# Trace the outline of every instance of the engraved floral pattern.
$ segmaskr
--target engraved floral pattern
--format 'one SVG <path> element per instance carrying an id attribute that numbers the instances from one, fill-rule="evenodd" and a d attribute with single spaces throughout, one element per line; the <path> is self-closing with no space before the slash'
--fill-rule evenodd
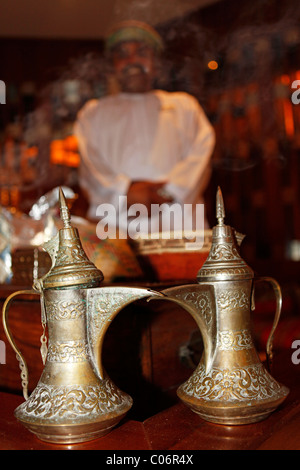
<path id="1" fill-rule="evenodd" d="M 58 362 L 69 363 L 82 362 L 88 359 L 88 344 L 84 341 L 70 341 L 68 342 L 51 342 L 49 345 L 47 360 L 51 362 Z"/>
<path id="2" fill-rule="evenodd" d="M 102 293 L 102 295 L 95 298 L 93 302 L 94 320 L 95 327 L 99 329 L 103 327 L 109 319 L 113 316 L 115 311 L 125 305 L 125 304 L 128 299 L 128 297 L 123 294 L 119 293 L 115 294 L 107 293 Z"/>
<path id="3" fill-rule="evenodd" d="M 238 308 L 240 309 L 244 308 L 249 309 L 250 305 L 249 297 L 247 291 L 239 289 L 240 290 L 223 290 L 217 297 L 217 304 L 219 309 L 231 309 Z"/>
<path id="4" fill-rule="evenodd" d="M 210 253 L 207 259 L 210 260 L 218 261 L 222 260 L 226 260 L 240 259 L 240 256 L 236 247 L 230 243 L 224 243 L 222 244 L 217 244 L 212 246 Z"/>
<path id="5" fill-rule="evenodd" d="M 85 302 L 78 300 L 75 302 L 63 300 L 64 301 L 47 301 L 47 315 L 48 321 L 61 320 L 71 320 L 76 319 L 80 317 L 85 314 Z"/>
<path id="6" fill-rule="evenodd" d="M 249 330 L 245 329 L 240 331 L 229 331 L 229 330 L 218 332 L 218 346 L 219 350 L 234 350 L 236 351 L 244 349 L 249 349 L 253 347 L 252 338 Z"/>
<path id="7" fill-rule="evenodd" d="M 36 388 L 27 401 L 22 404 L 16 411 L 16 416 L 20 410 L 23 414 L 41 419 L 42 418 L 47 420 L 61 418 L 68 419 L 72 419 L 80 417 L 86 417 L 92 419 L 97 415 L 101 415 L 109 412 L 113 412 L 118 408 L 131 404 L 131 399 L 128 395 L 122 394 L 111 381 L 107 378 L 98 385 L 76 386 L 53 386 L 41 383 Z"/>
<path id="8" fill-rule="evenodd" d="M 115 315 L 117 311 L 121 309 L 130 302 L 139 298 L 145 297 L 146 291 L 140 293 L 136 293 L 133 289 L 129 289 L 124 288 L 121 290 L 117 288 L 108 290 L 106 291 L 104 288 L 97 292 L 95 296 L 91 295 L 90 297 L 92 304 L 91 309 L 93 313 L 93 321 L 96 328 L 101 328 Z"/>
<path id="9" fill-rule="evenodd" d="M 207 375 L 203 365 L 199 366 L 196 371 L 186 383 L 180 387 L 186 394 L 194 397 L 200 399 L 215 401 L 221 401 L 236 402 L 254 400 L 261 400 L 270 398 L 281 395 L 281 387 L 270 375 L 264 368 L 262 364 L 258 364 L 243 368 L 227 369 L 213 368 Z"/>
<path id="10" fill-rule="evenodd" d="M 209 293 L 203 292 L 191 291 L 183 294 L 176 295 L 173 297 L 178 297 L 186 303 L 192 305 L 200 313 L 202 317 L 205 321 L 207 326 L 211 326 L 213 315 L 211 299 Z"/>
<path id="11" fill-rule="evenodd" d="M 86 262 L 87 260 L 86 255 L 84 251 L 81 246 L 78 246 L 78 240 L 79 239 L 75 238 L 71 240 L 72 245 L 68 246 L 64 246 L 60 247 L 60 249 L 57 255 L 56 262 L 56 266 L 64 266 L 69 263 L 74 263 L 74 261 L 79 262 Z"/>

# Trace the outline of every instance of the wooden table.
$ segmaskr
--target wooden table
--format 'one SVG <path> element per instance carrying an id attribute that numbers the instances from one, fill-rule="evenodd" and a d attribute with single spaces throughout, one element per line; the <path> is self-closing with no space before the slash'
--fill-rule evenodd
<path id="1" fill-rule="evenodd" d="M 191 375 L 192 370 L 184 365 L 178 358 L 178 349 L 189 341 L 191 333 L 197 329 L 192 317 L 182 309 L 175 309 L 167 303 L 160 305 L 155 303 L 147 312 L 145 304 L 133 306 L 117 316 L 108 331 L 104 351 L 105 368 L 118 386 L 133 397 L 135 403 L 127 416 L 111 433 L 95 441 L 69 446 L 47 444 L 40 441 L 15 420 L 13 411 L 23 400 L 21 394 L 19 366 L 14 353 L 7 342 L 0 324 L 0 339 L 6 342 L 6 364 L 0 364 L 0 449 L 75 449 L 124 450 L 169 450 L 176 451 L 212 449 L 228 450 L 233 449 L 300 449 L 300 366 L 292 363 L 291 356 L 294 351 L 289 347 L 277 354 L 275 349 L 273 376 L 277 380 L 290 388 L 290 394 L 281 407 L 263 422 L 244 426 L 221 426 L 206 422 L 183 405 L 176 397 L 176 388 Z M 38 296 L 21 296 L 11 307 L 10 322 L 15 339 L 22 350 L 29 366 L 30 390 L 34 388 L 41 373 L 42 367 L 39 351 L 39 338 L 41 334 L 40 313 L 40 305 Z M 9 294 L 17 289 L 11 285 L 0 288 L 0 305 Z"/>
<path id="2" fill-rule="evenodd" d="M 24 449 L 41 450 L 63 449 L 121 451 L 127 450 L 170 451 L 170 455 L 179 451 L 216 450 L 300 450 L 300 365 L 294 365 L 291 360 L 292 351 L 287 350 L 275 356 L 272 374 L 276 379 L 290 388 L 290 394 L 284 403 L 267 419 L 259 423 L 240 426 L 222 426 L 206 422 L 187 408 L 180 402 L 143 421 L 132 419 L 130 412 L 124 420 L 107 435 L 99 439 L 82 444 L 72 445 L 58 445 L 48 444 L 40 441 L 17 422 L 13 415 L 13 410 L 23 401 L 22 397 L 12 394 L 0 393 L 0 449 L 20 450 Z"/>

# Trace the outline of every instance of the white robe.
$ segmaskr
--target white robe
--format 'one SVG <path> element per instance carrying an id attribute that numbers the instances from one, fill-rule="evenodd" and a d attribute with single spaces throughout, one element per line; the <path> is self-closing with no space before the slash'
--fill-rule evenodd
<path id="1" fill-rule="evenodd" d="M 139 180 L 146 180 L 158 182 L 166 181 L 165 190 L 181 205 L 185 204 L 190 206 L 203 202 L 202 197 L 210 176 L 210 162 L 215 140 L 215 133 L 203 110 L 195 98 L 184 92 L 170 92 L 156 90 L 148 93 L 138 94 L 122 93 L 105 97 L 99 100 L 91 100 L 80 110 L 75 127 L 75 133 L 77 137 L 81 156 L 80 177 L 80 185 L 87 192 L 90 204 L 89 216 L 95 219 L 98 205 L 106 203 L 112 204 L 117 210 L 120 206 L 120 196 L 125 196 L 132 181 Z"/>

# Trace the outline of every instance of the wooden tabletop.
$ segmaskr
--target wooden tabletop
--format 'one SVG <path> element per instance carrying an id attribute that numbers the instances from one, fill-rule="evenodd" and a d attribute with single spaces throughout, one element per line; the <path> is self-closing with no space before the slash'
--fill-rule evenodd
<path id="1" fill-rule="evenodd" d="M 0 450 L 46 450 L 61 449 L 94 450 L 158 450 L 180 451 L 211 450 L 300 450 L 300 365 L 294 365 L 291 360 L 292 351 L 286 351 L 274 357 L 274 367 L 272 374 L 277 380 L 290 388 L 290 393 L 285 402 L 269 417 L 262 422 L 240 426 L 223 426 L 206 422 L 180 402 L 173 406 L 141 422 L 131 419 L 130 412 L 124 420 L 106 436 L 86 443 L 73 445 L 57 445 L 45 443 L 39 440 L 16 421 L 13 411 L 24 399 L 20 396 L 0 392 Z"/>

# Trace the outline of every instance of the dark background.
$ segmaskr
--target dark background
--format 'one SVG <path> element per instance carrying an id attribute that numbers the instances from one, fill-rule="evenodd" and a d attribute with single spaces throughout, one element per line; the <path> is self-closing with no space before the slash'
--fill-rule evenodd
<path id="1" fill-rule="evenodd" d="M 221 186 L 225 202 L 226 222 L 247 235 L 242 250 L 250 265 L 261 274 L 269 274 L 286 281 L 299 280 L 300 220 L 298 205 L 300 200 L 299 180 L 300 176 L 300 107 L 291 103 L 292 82 L 300 77 L 300 38 L 299 23 L 300 9 L 298 1 L 255 0 L 251 1 L 223 0 L 182 17 L 156 26 L 167 44 L 162 61 L 163 66 L 158 86 L 168 90 L 184 90 L 196 96 L 216 129 L 217 143 L 213 158 L 213 174 L 206 196 L 206 212 L 211 225 L 215 224 L 215 197 L 217 186 Z M 28 146 L 38 148 L 37 156 L 41 173 L 36 180 L 34 197 L 63 181 L 77 189 L 76 175 L 78 163 L 51 156 L 51 143 L 61 141 L 72 134 L 72 125 L 78 109 L 88 98 L 101 96 L 107 92 L 103 59 L 103 43 L 101 39 L 55 39 L 0 37 L 0 78 L 6 82 L 6 104 L 0 107 L 0 145 L 4 156 L 5 141 L 11 141 L 17 146 L 25 139 Z M 76 104 L 67 101 L 66 82 L 74 80 L 80 83 Z M 47 136 L 39 136 L 36 118 L 47 124 L 48 130 Z M 210 70 L 207 65 L 210 60 L 218 61 L 218 70 Z M 52 172 L 53 178 L 49 178 L 49 159 Z M 42 110 L 42 117 L 37 117 L 37 110 Z"/>

